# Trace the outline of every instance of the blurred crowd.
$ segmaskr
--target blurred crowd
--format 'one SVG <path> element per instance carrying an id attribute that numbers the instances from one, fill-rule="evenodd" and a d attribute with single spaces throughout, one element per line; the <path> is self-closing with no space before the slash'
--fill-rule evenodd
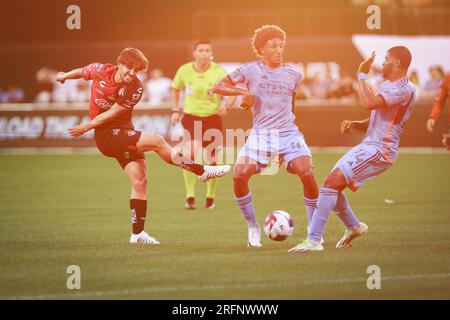
<path id="1" fill-rule="evenodd" d="M 56 71 L 46 68 L 39 70 L 36 76 L 39 86 L 39 91 L 33 102 L 42 103 L 48 103 L 52 102 L 67 103 L 88 102 L 89 100 L 92 81 L 87 81 L 80 79 L 67 81 L 63 84 L 55 81 Z M 169 105 L 171 98 L 171 84 L 172 80 L 164 76 L 162 70 L 158 69 L 154 69 L 147 73 L 138 73 L 138 77 L 144 85 L 144 94 L 142 100 L 143 101 L 154 107 Z"/>
<path id="2" fill-rule="evenodd" d="M 337 63 L 309 63 L 304 65 L 299 62 L 298 66 L 303 69 L 305 77 L 297 89 L 297 99 L 312 101 L 330 100 L 341 101 L 358 101 L 359 97 L 357 89 L 357 82 L 354 74 L 341 69 Z M 37 72 L 36 77 L 39 88 L 38 93 L 32 101 L 39 103 L 85 103 L 89 101 L 91 81 L 85 81 L 81 79 L 68 81 L 63 85 L 53 80 L 57 71 L 47 68 L 43 68 Z M 164 75 L 161 69 L 155 68 L 146 73 L 137 74 L 145 88 L 142 101 L 151 107 L 171 107 L 171 84 L 172 80 Z M 421 82 L 417 70 L 411 70 L 409 77 L 410 81 L 416 86 L 418 99 L 433 99 L 445 75 L 444 69 L 437 64 L 429 68 L 426 82 Z M 16 85 L 10 85 L 4 89 L 0 88 L 0 103 L 19 103 L 27 101 L 24 90 Z M 367 79 L 373 90 L 376 90 L 383 80 L 380 68 L 373 67 Z M 238 64 L 227 64 L 227 71 L 230 71 L 230 65 L 234 69 Z"/>
<path id="3" fill-rule="evenodd" d="M 10 84 L 4 91 L 1 87 L 0 90 L 0 103 L 20 103 L 25 101 L 25 91 L 21 88 L 13 84 Z"/>
<path id="4" fill-rule="evenodd" d="M 324 99 L 353 100 L 357 101 L 359 98 L 357 87 L 357 81 L 355 76 L 345 71 L 340 70 L 333 64 L 325 64 L 325 71 L 305 72 L 306 76 L 304 80 L 300 85 L 297 91 L 297 98 L 307 100 L 320 100 Z M 412 70 L 409 75 L 409 80 L 416 86 L 416 99 L 433 99 L 437 92 L 445 75 L 443 68 L 437 64 L 429 67 L 427 80 L 421 84 L 417 70 Z M 367 80 L 374 91 L 378 90 L 377 89 L 384 80 L 380 69 L 373 66 Z M 332 72 L 334 66 L 335 72 Z"/>

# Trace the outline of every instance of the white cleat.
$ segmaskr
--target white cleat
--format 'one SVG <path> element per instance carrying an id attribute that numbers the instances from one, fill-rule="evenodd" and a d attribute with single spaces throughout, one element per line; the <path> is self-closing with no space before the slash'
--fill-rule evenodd
<path id="1" fill-rule="evenodd" d="M 256 227 L 248 228 L 248 241 L 247 246 L 252 247 L 260 247 L 262 246 L 261 241 L 261 233 L 259 225 Z"/>
<path id="2" fill-rule="evenodd" d="M 202 182 L 206 182 L 212 179 L 221 177 L 225 175 L 226 173 L 230 171 L 231 167 L 230 165 L 220 165 L 218 166 L 204 166 L 204 172 L 199 178 Z"/>
<path id="3" fill-rule="evenodd" d="M 346 229 L 344 235 L 339 241 L 336 245 L 336 248 L 340 248 L 351 247 L 352 241 L 356 238 L 360 236 L 366 235 L 368 231 L 368 227 L 365 223 L 360 223 L 360 225 L 354 229 Z"/>
<path id="4" fill-rule="evenodd" d="M 323 245 L 319 242 L 312 241 L 307 239 L 308 240 L 305 240 L 301 243 L 294 247 L 288 250 L 288 252 L 292 253 L 314 251 L 323 251 L 324 249 Z"/>
<path id="5" fill-rule="evenodd" d="M 130 243 L 133 244 L 148 244 L 150 245 L 155 244 L 159 244 L 161 243 L 154 238 L 149 235 L 144 231 L 142 231 L 142 232 L 136 235 L 137 234 L 132 234 L 130 239 Z"/>

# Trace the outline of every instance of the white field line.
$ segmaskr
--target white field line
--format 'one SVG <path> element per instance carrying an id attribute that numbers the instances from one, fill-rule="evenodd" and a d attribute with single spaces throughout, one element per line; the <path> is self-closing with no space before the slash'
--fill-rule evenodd
<path id="1" fill-rule="evenodd" d="M 225 284 L 201 286 L 168 286 L 144 288 L 103 291 L 87 291 L 79 290 L 56 294 L 44 294 L 25 296 L 0 297 L 0 299 L 18 300 L 67 299 L 81 299 L 89 297 L 96 298 L 103 298 L 117 296 L 122 296 L 141 294 L 164 293 L 174 292 L 205 291 L 213 291 L 229 289 L 260 289 L 270 287 L 274 287 L 275 283 L 256 282 L 258 283 L 236 284 Z M 290 286 L 326 285 L 353 283 L 360 283 L 365 289 L 367 278 L 362 277 L 357 278 L 328 279 L 316 280 L 293 281 L 291 280 L 283 281 L 277 281 L 275 285 Z M 386 281 L 410 281 L 424 279 L 446 279 L 450 278 L 450 273 L 430 273 L 428 274 L 416 274 L 389 276 L 381 276 L 381 282 Z"/>

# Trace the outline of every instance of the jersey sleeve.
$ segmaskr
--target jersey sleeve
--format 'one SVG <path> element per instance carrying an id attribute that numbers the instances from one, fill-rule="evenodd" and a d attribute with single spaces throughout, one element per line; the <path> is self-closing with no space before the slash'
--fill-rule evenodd
<path id="1" fill-rule="evenodd" d="M 83 79 L 88 80 L 93 80 L 96 75 L 99 72 L 103 69 L 104 65 L 105 64 L 97 63 L 92 63 L 82 68 L 82 75 Z"/>
<path id="2" fill-rule="evenodd" d="M 179 90 L 183 88 L 185 86 L 183 78 L 183 67 L 180 67 L 177 71 L 173 80 L 172 81 L 171 87 L 177 90 Z"/>
<path id="3" fill-rule="evenodd" d="M 246 64 L 242 64 L 235 70 L 229 74 L 230 79 L 236 84 L 239 83 L 245 83 L 248 81 L 247 66 Z"/>
<path id="4" fill-rule="evenodd" d="M 441 84 L 435 99 L 430 116 L 430 118 L 437 120 L 439 117 L 444 108 L 447 98 L 450 93 L 448 90 L 448 88 L 450 84 L 450 75 L 445 78 L 444 79 Z"/>
<path id="5" fill-rule="evenodd" d="M 143 85 L 139 82 L 133 86 L 131 86 L 125 90 L 125 91 L 122 96 L 121 93 L 121 89 L 119 89 L 118 96 L 116 103 L 120 105 L 129 109 L 133 109 L 137 103 L 141 100 L 143 93 Z"/>
<path id="6" fill-rule="evenodd" d="M 408 88 L 408 86 L 401 87 L 395 86 L 387 86 L 380 91 L 379 95 L 381 95 L 385 102 L 388 107 L 406 103 L 410 100 L 412 93 Z"/>
<path id="7" fill-rule="evenodd" d="M 298 68 L 297 73 L 297 77 L 295 85 L 295 89 L 293 90 L 297 90 L 296 89 L 300 83 L 304 78 L 304 74 L 302 69 L 300 68 Z"/>

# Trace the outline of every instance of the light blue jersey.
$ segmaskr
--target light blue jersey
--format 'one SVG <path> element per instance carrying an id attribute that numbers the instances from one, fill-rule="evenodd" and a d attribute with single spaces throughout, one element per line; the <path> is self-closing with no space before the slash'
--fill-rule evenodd
<path id="1" fill-rule="evenodd" d="M 294 122 L 295 117 L 292 111 L 292 96 L 303 77 L 301 69 L 294 65 L 285 64 L 278 68 L 270 68 L 266 66 L 260 61 L 254 61 L 242 65 L 229 75 L 231 79 L 234 83 L 244 83 L 254 96 L 253 117 L 253 131 L 270 130 L 275 130 L 282 132 L 299 131 Z"/>
<path id="2" fill-rule="evenodd" d="M 385 101 L 386 106 L 378 108 L 372 111 L 369 125 L 366 136 L 362 143 L 375 145 L 380 148 L 383 155 L 387 160 L 394 161 L 397 155 L 401 136 L 404 131 L 404 127 L 410 116 L 415 100 L 415 87 L 411 84 L 407 78 L 403 78 L 395 82 L 384 81 L 377 91 L 377 95 L 381 95 Z"/>
<path id="3" fill-rule="evenodd" d="M 391 82 L 387 81 L 383 82 L 377 92 L 385 101 L 385 105 L 372 111 L 369 125 L 366 136 L 361 143 L 348 151 L 337 163 L 334 168 L 339 168 L 343 174 L 350 189 L 354 191 L 375 177 L 388 170 L 393 164 L 396 159 L 401 136 L 404 130 L 404 127 L 411 113 L 415 100 L 415 88 L 405 77 L 395 82 Z"/>

